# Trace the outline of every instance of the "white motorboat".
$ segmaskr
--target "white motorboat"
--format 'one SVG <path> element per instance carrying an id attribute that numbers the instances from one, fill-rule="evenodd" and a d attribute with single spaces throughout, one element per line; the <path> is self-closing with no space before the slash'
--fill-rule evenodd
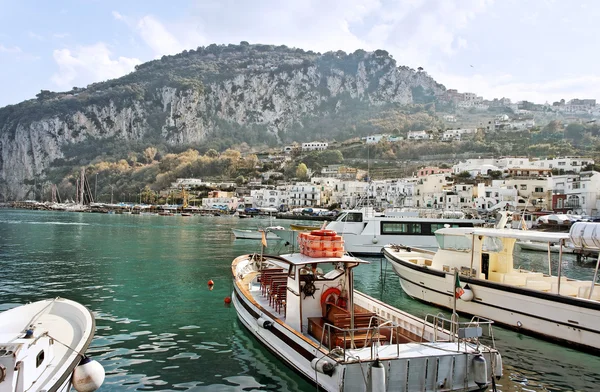
<path id="1" fill-rule="evenodd" d="M 491 321 L 476 318 L 468 323 L 453 323 L 438 316 L 426 321 L 413 316 L 353 289 L 353 272 L 355 267 L 367 262 L 344 254 L 338 255 L 340 240 L 332 238 L 332 243 L 318 251 L 315 242 L 300 240 L 303 253 L 274 256 L 248 254 L 237 257 L 232 263 L 232 273 L 234 282 L 233 303 L 240 321 L 257 339 L 286 364 L 316 385 L 320 390 L 369 392 L 427 390 L 432 391 L 472 391 L 487 389 L 502 373 L 501 356 L 496 349 L 483 345 L 479 340 L 483 327 L 491 328 Z M 452 333 L 442 325 L 452 326 L 456 333 Z M 340 257 L 326 257 L 329 251 Z"/>
<path id="2" fill-rule="evenodd" d="M 105 378 L 104 370 L 98 362 L 90 360 L 84 355 L 94 336 L 95 324 L 93 315 L 85 306 L 67 299 L 57 298 L 23 305 L 0 313 L 0 392 L 49 391 L 69 391 L 72 387 L 79 391 L 93 391 L 100 387 Z"/>
<path id="3" fill-rule="evenodd" d="M 261 240 L 263 237 L 263 230 L 234 229 L 231 229 L 236 239 L 244 239 Z M 276 233 L 276 232 L 285 230 L 285 228 L 281 226 L 271 226 L 264 229 L 265 234 L 267 240 L 277 240 L 281 239 Z"/>
<path id="4" fill-rule="evenodd" d="M 576 223 L 571 228 L 571 233 L 552 233 L 506 229 L 462 228 L 448 228 L 437 230 L 436 235 L 440 249 L 436 252 L 387 244 L 383 253 L 393 267 L 405 292 L 414 298 L 443 307 L 452 308 L 456 290 L 465 290 L 456 305 L 457 312 L 486 317 L 493 317 L 498 323 L 589 351 L 600 351 L 600 285 L 596 283 L 598 272 L 599 257 L 593 281 L 581 281 L 561 276 L 562 251 L 559 255 L 558 272 L 555 277 L 550 273 L 527 271 L 514 266 L 513 250 L 517 240 L 534 242 L 557 243 L 562 247 L 569 240 L 575 247 L 583 250 L 600 248 L 600 223 Z M 457 289 L 453 273 L 458 270 L 461 289 Z"/>
<path id="5" fill-rule="evenodd" d="M 590 257 L 598 257 L 598 250 L 592 249 L 583 249 L 575 247 L 570 242 L 566 242 L 564 247 L 557 244 L 548 243 L 544 243 L 529 241 L 517 241 L 516 245 L 522 250 L 541 252 L 547 253 L 549 251 L 552 253 L 559 253 L 562 251 L 563 254 L 574 254 L 578 256 L 589 258 Z"/>
<path id="6" fill-rule="evenodd" d="M 484 220 L 476 219 L 436 218 L 421 218 L 414 212 L 391 212 L 384 214 L 376 215 L 369 209 L 343 211 L 336 220 L 329 223 L 326 228 L 337 232 L 344 238 L 346 250 L 352 255 L 380 255 L 384 245 L 391 243 L 400 244 L 433 250 L 437 249 L 437 244 L 434 235 L 435 230 L 445 227 L 472 227 L 483 224 Z"/>

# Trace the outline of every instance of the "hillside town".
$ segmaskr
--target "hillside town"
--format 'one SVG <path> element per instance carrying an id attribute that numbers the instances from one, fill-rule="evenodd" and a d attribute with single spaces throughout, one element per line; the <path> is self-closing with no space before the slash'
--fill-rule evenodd
<path id="1" fill-rule="evenodd" d="M 569 157 L 534 160 L 520 157 L 506 157 L 497 159 L 469 159 L 448 168 L 434 167 L 423 167 L 409 178 L 364 181 L 359 179 L 367 173 L 342 165 L 325 166 L 321 173 L 313 175 L 309 181 L 275 186 L 263 186 L 259 183 L 249 183 L 242 188 L 233 183 L 206 183 L 199 179 L 179 179 L 171 185 L 173 190 L 184 188 L 191 192 L 199 187 L 226 188 L 235 188 L 234 191 L 212 190 L 202 201 L 202 207 L 209 209 L 234 210 L 249 208 L 285 211 L 301 208 L 350 208 L 360 203 L 368 203 L 377 208 L 404 208 L 431 209 L 442 211 L 492 211 L 500 209 L 519 210 L 540 210 L 593 216 L 597 215 L 600 208 L 600 172 L 587 170 L 595 162 L 589 158 Z"/>

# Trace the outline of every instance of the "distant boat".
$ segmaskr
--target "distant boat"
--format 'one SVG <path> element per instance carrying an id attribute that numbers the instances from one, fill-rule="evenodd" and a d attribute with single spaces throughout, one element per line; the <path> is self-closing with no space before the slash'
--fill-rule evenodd
<path id="1" fill-rule="evenodd" d="M 104 380 L 105 374 L 104 370 L 98 362 L 89 360 L 84 354 L 91 342 L 95 332 L 94 316 L 85 306 L 67 299 L 57 298 L 23 305 L 0 313 L 0 391 L 12 391 L 16 392 L 33 391 L 69 391 L 72 385 L 76 390 L 92 391 L 99 388 Z"/>
<path id="2" fill-rule="evenodd" d="M 290 224 L 290 229 L 296 231 L 310 231 L 317 230 L 321 229 L 321 226 L 308 225 Z"/>
<path id="3" fill-rule="evenodd" d="M 365 208 L 358 210 L 346 210 L 341 213 L 338 218 L 327 225 L 325 229 L 337 231 L 344 238 L 346 250 L 352 255 L 369 255 L 373 256 L 380 255 L 384 244 L 399 244 L 433 250 L 439 248 L 433 232 L 444 227 L 472 227 L 483 224 L 484 220 L 460 218 L 466 214 L 447 211 L 440 217 L 432 218 L 421 218 L 418 212 L 401 212 L 375 213 L 372 208 Z"/>
<path id="4" fill-rule="evenodd" d="M 258 230 L 236 229 L 231 229 L 236 239 L 243 239 L 262 240 L 262 232 Z M 275 232 L 282 230 L 285 230 L 285 228 L 278 226 L 272 226 L 265 229 L 266 233 L 266 238 L 269 240 L 279 240 L 281 239 Z"/>
<path id="5" fill-rule="evenodd" d="M 181 213 L 181 216 L 186 217 L 190 217 L 194 215 L 191 213 Z"/>

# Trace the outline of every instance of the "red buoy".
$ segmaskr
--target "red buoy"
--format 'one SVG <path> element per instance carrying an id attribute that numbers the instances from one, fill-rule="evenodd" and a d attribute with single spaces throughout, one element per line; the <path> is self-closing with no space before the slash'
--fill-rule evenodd
<path id="1" fill-rule="evenodd" d="M 228 295 L 224 300 L 225 304 L 229 304 L 231 303 L 231 299 Z"/>
<path id="2" fill-rule="evenodd" d="M 209 287 L 210 286 L 213 286 L 214 284 L 213 280 L 211 278 L 208 282 Z"/>

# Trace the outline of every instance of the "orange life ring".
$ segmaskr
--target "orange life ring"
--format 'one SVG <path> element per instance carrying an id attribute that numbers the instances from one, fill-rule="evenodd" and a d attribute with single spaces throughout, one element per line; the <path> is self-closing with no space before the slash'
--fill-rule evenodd
<path id="1" fill-rule="evenodd" d="M 321 305 L 323 306 L 326 302 L 330 302 L 335 303 L 338 297 L 339 298 L 341 294 L 341 290 L 336 287 L 330 287 L 326 291 L 325 290 L 321 296 Z M 332 301 L 328 301 L 328 300 L 331 295 L 335 295 L 337 297 Z"/>
<path id="2" fill-rule="evenodd" d="M 328 237 L 337 235 L 337 233 L 333 230 L 322 229 L 320 230 L 315 230 L 311 231 L 310 235 L 320 236 L 324 236 Z"/>

